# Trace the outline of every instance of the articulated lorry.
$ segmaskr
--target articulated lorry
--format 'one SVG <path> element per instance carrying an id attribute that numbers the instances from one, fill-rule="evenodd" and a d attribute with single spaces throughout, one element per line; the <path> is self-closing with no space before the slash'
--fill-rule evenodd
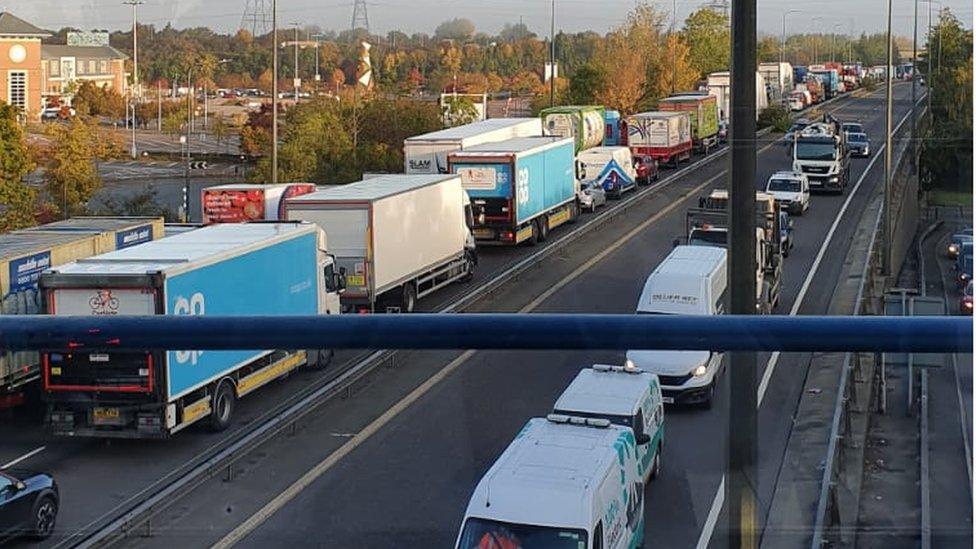
<path id="1" fill-rule="evenodd" d="M 694 151 L 707 155 L 710 149 L 718 145 L 719 123 L 717 101 L 716 97 L 706 93 L 689 93 L 672 96 L 661 100 L 658 106 L 659 110 L 665 112 L 688 112 L 690 116 L 691 132 Z"/>
<path id="2" fill-rule="evenodd" d="M 477 263 L 475 243 L 470 230 L 471 218 L 469 201 L 458 176 L 450 174 L 424 175 L 389 174 L 293 198 L 286 203 L 287 219 L 314 222 L 329 235 L 330 251 L 335 255 L 338 266 L 346 272 L 346 287 L 341 299 L 344 312 L 413 312 L 418 300 L 449 284 L 471 278 Z"/>
<path id="3" fill-rule="evenodd" d="M 452 173 L 458 174 L 471 200 L 474 220 L 473 233 L 477 241 L 491 244 L 516 245 L 526 242 L 530 245 L 546 240 L 551 229 L 575 220 L 580 210 L 577 198 L 579 183 L 575 176 L 573 138 L 537 137 L 516 139 L 503 142 L 483 145 L 451 154 L 448 158 Z"/>
<path id="4" fill-rule="evenodd" d="M 9 315 L 39 314 L 43 312 L 38 286 L 38 279 L 44 270 L 82 258 L 129 247 L 163 237 L 163 219 L 150 217 L 77 217 L 28 229 L 19 230 L 0 235 L 0 314 Z M 39 396 L 40 356 L 37 352 L 14 352 L 0 351 L 0 408 L 18 405 L 28 396 Z"/>
<path id="5" fill-rule="evenodd" d="M 806 174 L 809 180 L 811 191 L 828 191 L 842 194 L 848 184 L 850 175 L 850 157 L 845 134 L 839 121 L 827 113 L 821 121 L 809 125 L 800 132 L 794 135 L 794 142 L 791 151 L 793 162 L 793 171 Z"/>
<path id="6" fill-rule="evenodd" d="M 603 145 L 606 133 L 606 123 L 604 106 L 562 106 L 543 109 L 540 114 L 544 136 L 574 139 L 574 154 L 589 148 Z"/>
<path id="7" fill-rule="evenodd" d="M 203 188 L 201 194 L 202 224 L 223 223 L 235 223 L 251 221 L 284 219 L 284 204 L 288 198 L 317 191 L 314 183 L 289 183 L 274 185 L 248 184 L 230 184 Z"/>
<path id="8" fill-rule="evenodd" d="M 648 156 L 654 159 L 660 164 L 670 163 L 675 168 L 680 162 L 690 159 L 694 145 L 691 127 L 691 117 L 689 112 L 667 112 L 653 111 L 631 115 L 626 118 L 626 126 L 627 144 L 634 156 Z"/>
<path id="9" fill-rule="evenodd" d="M 808 77 L 811 75 L 819 76 L 824 88 L 824 98 L 828 100 L 833 98 L 842 92 L 840 85 L 839 71 L 835 68 L 831 68 L 821 65 L 809 67 L 809 72 Z"/>
<path id="10" fill-rule="evenodd" d="M 494 118 L 445 129 L 407 138 L 404 142 L 404 174 L 441 174 L 448 173 L 447 154 L 485 143 L 502 141 L 514 138 L 538 136 L 542 135 L 542 125 L 539 118 Z"/>
<path id="11" fill-rule="evenodd" d="M 710 73 L 707 77 L 704 89 L 710 94 L 717 97 L 720 120 L 729 121 L 731 116 L 731 83 L 729 70 L 720 72 Z M 768 97 L 765 78 L 757 71 L 755 76 L 756 80 L 756 117 L 758 119 L 760 112 L 768 106 Z"/>
<path id="12" fill-rule="evenodd" d="M 779 102 L 786 98 L 794 86 L 794 69 L 790 63 L 765 62 L 758 65 L 758 71 L 764 78 L 767 84 L 771 85 L 772 93 L 772 98 L 775 102 Z"/>
<path id="13" fill-rule="evenodd" d="M 141 315 L 309 315 L 338 313 L 342 276 L 327 251 L 325 233 L 311 223 L 265 223 L 220 224 L 60 266 L 41 275 L 40 286 L 48 314 L 63 316 Z M 216 431 L 230 426 L 237 399 L 303 365 L 322 367 L 332 358 L 329 350 L 284 350 L 266 349 L 211 351 L 173 349 L 162 351 L 113 351 L 110 347 L 43 353 L 42 360 L 48 424 L 59 435 L 122 438 L 166 438 L 203 419 Z"/>
<path id="14" fill-rule="evenodd" d="M 756 192 L 756 228 L 755 232 L 756 250 L 756 311 L 762 314 L 770 314 L 779 305 L 782 283 L 782 267 L 785 250 L 781 238 L 781 214 L 773 196 L 763 192 Z M 729 195 L 726 190 L 715 190 L 710 196 L 699 198 L 699 208 L 690 209 L 686 215 L 686 231 L 689 245 L 701 245 L 728 248 L 729 223 L 728 218 Z"/>

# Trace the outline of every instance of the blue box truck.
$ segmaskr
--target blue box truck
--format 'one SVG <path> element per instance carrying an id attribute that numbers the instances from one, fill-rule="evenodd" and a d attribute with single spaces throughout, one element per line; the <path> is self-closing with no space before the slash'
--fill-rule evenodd
<path id="1" fill-rule="evenodd" d="M 528 137 L 481 145 L 450 154 L 448 158 L 450 172 L 460 175 L 463 188 L 468 192 L 472 206 L 474 235 L 478 242 L 515 245 L 525 242 L 531 245 L 546 239 L 551 229 L 575 220 L 579 214 L 577 195 L 579 185 L 574 172 L 574 140 L 570 138 L 546 137 Z"/>
<path id="2" fill-rule="evenodd" d="M 326 234 L 312 223 L 279 222 L 214 225 L 123 250 L 83 259 L 51 269 L 41 275 L 40 286 L 47 314 L 69 316 L 132 315 L 293 315 L 338 314 L 340 307 L 338 294 L 343 286 L 343 274 L 334 271 L 334 258 L 326 252 Z M 205 418 L 215 431 L 229 427 L 237 399 L 302 365 L 323 366 L 332 355 L 328 350 L 285 350 L 263 349 L 215 351 L 208 350 L 122 351 L 92 348 L 42 354 L 42 372 L 48 423 L 56 435 L 126 438 L 165 438 Z"/>

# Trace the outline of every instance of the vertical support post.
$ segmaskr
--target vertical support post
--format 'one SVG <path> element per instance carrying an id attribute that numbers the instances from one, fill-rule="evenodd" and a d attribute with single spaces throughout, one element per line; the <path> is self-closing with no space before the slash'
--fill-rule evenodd
<path id="1" fill-rule="evenodd" d="M 882 273 L 886 276 L 891 276 L 892 228 L 891 203 L 893 139 L 892 132 L 893 80 L 895 76 L 892 70 L 893 56 L 892 15 L 892 0 L 887 0 L 886 60 L 886 104 L 885 127 L 884 182 L 883 227 L 882 236 L 883 240 Z"/>
<path id="2" fill-rule="evenodd" d="M 912 89 L 911 90 L 911 126 L 912 160 L 911 164 L 917 176 L 918 152 L 916 94 L 917 96 L 918 44 L 917 38 L 918 22 L 918 0 L 914 0 L 913 35 L 913 56 L 911 82 Z"/>
<path id="3" fill-rule="evenodd" d="M 161 82 L 157 80 L 157 131 L 162 133 L 162 113 L 161 86 Z"/>
<path id="4" fill-rule="evenodd" d="M 555 56 L 554 29 L 555 0 L 551 0 L 550 35 L 550 69 L 549 73 L 550 83 L 550 97 L 549 106 L 554 107 L 555 87 L 555 77 L 556 73 Z"/>
<path id="5" fill-rule="evenodd" d="M 755 204 L 756 156 L 756 0 L 733 0 L 731 22 L 732 55 L 731 80 L 731 164 L 729 188 L 730 200 L 730 239 L 729 278 L 731 282 L 731 310 L 733 314 L 754 314 L 756 301 Z M 757 517 L 757 385 L 756 354 L 752 352 L 732 352 L 731 357 L 729 402 L 737 403 L 729 409 L 729 427 L 726 494 L 729 510 L 728 547 L 753 548 L 758 546 Z"/>
<path id="6" fill-rule="evenodd" d="M 272 0 L 272 48 L 273 52 L 272 73 L 272 133 L 271 156 L 271 184 L 277 184 L 278 180 L 278 47 L 277 6 L 277 0 Z"/>

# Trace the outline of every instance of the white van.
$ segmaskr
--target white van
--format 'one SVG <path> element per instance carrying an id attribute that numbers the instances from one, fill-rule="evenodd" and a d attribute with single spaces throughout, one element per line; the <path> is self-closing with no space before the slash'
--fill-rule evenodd
<path id="1" fill-rule="evenodd" d="M 636 188 L 638 176 L 630 149 L 622 146 L 600 146 L 580 151 L 577 156 L 577 179 L 584 185 L 590 182 L 595 182 L 601 185 L 608 195 L 619 198 L 624 192 Z"/>
<path id="2" fill-rule="evenodd" d="M 458 549 L 474 549 L 482 547 L 554 547 L 604 549 L 637 547 L 644 542 L 644 486 L 638 473 L 634 435 L 630 428 L 614 425 L 606 420 L 552 414 L 546 418 L 531 419 L 481 479 L 470 499 L 456 544 Z"/>
<path id="3" fill-rule="evenodd" d="M 660 471 L 664 429 L 664 412 L 661 388 L 657 375 L 634 368 L 598 364 L 582 370 L 557 400 L 552 413 L 558 414 L 607 419 L 613 424 L 629 427 L 634 431 L 637 447 L 638 467 L 644 484 L 654 479 Z"/>
<path id="4" fill-rule="evenodd" d="M 670 314 L 703 315 L 724 314 L 727 289 L 727 251 L 723 248 L 707 246 L 677 246 L 647 278 L 637 306 L 637 314 Z M 722 353 L 706 351 L 631 350 L 627 352 L 627 365 L 658 375 L 661 384 L 664 403 L 700 403 L 707 407 L 711 406 L 717 378 L 723 366 Z"/>

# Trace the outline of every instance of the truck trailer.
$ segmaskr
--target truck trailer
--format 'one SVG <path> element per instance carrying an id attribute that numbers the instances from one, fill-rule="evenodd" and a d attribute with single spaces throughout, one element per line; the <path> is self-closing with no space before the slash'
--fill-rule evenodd
<path id="1" fill-rule="evenodd" d="M 669 112 L 688 112 L 690 116 L 691 130 L 693 146 L 695 151 L 707 155 L 710 149 L 718 145 L 718 138 L 719 126 L 717 100 L 715 96 L 702 93 L 690 93 L 671 96 L 660 101 L 658 107 L 660 111 Z"/>
<path id="2" fill-rule="evenodd" d="M 626 118 L 626 126 L 627 144 L 635 156 L 649 156 L 655 159 L 659 164 L 670 163 L 676 168 L 680 161 L 690 160 L 693 147 L 690 112 L 669 112 L 651 111 L 632 115 Z"/>
<path id="3" fill-rule="evenodd" d="M 449 174 L 425 175 L 390 174 L 293 198 L 286 203 L 287 219 L 312 222 L 324 229 L 338 264 L 346 273 L 346 287 L 341 299 L 344 312 L 413 312 L 419 299 L 449 284 L 471 278 L 477 261 L 476 249 L 470 229 L 471 218 L 469 201 L 458 176 Z"/>
<path id="4" fill-rule="evenodd" d="M 44 270 L 82 258 L 129 247 L 163 237 L 163 219 L 150 217 L 77 217 L 66 220 L 15 231 L 0 235 L 0 314 L 9 315 L 39 314 L 43 312 L 38 286 L 39 276 Z M 0 351 L 0 408 L 17 405 L 23 402 L 27 392 L 39 396 L 38 381 L 40 377 L 40 355 L 36 352 L 16 352 Z"/>
<path id="5" fill-rule="evenodd" d="M 326 233 L 308 223 L 246 223 L 215 225 L 57 267 L 41 275 L 40 286 L 48 314 L 63 316 L 137 315 L 226 315 L 230 316 L 338 314 L 342 279 L 326 249 Z M 110 347 L 43 353 L 42 360 L 48 423 L 56 435 L 118 438 L 166 438 L 205 418 L 216 431 L 230 426 L 237 399 L 307 363 L 311 367 L 325 366 L 332 354 L 326 350 L 285 350 L 263 349 L 214 351 L 207 350 L 113 351 Z"/>
<path id="6" fill-rule="evenodd" d="M 439 174 L 448 173 L 447 154 L 484 143 L 497 142 L 519 137 L 542 136 L 542 126 L 539 118 L 494 118 L 411 137 L 404 140 L 404 173 L 409 174 Z"/>
<path id="7" fill-rule="evenodd" d="M 605 109 L 601 106 L 562 106 L 543 109 L 540 114 L 544 136 L 574 139 L 574 154 L 586 149 L 603 145 L 606 133 Z"/>
<path id="8" fill-rule="evenodd" d="M 710 94 L 716 96 L 718 102 L 719 114 L 720 119 L 727 122 L 730 120 L 731 112 L 731 92 L 730 71 L 722 71 L 709 74 L 706 81 L 705 89 Z M 769 98 L 766 91 L 766 80 L 757 70 L 756 75 L 756 115 L 757 121 L 761 111 L 767 107 Z"/>
<path id="9" fill-rule="evenodd" d="M 248 184 L 230 184 L 203 188 L 201 194 L 202 224 L 223 223 L 235 223 L 251 221 L 284 219 L 284 203 L 288 198 L 317 191 L 314 183 L 289 183 L 274 185 Z"/>
<path id="10" fill-rule="evenodd" d="M 572 138 L 539 137 L 515 139 L 503 142 L 483 145 L 451 154 L 448 161 L 452 172 L 458 174 L 471 199 L 474 220 L 473 233 L 476 240 L 492 244 L 515 245 L 525 242 L 531 245 L 546 239 L 551 229 L 575 220 L 579 214 L 577 195 L 580 186 L 574 172 L 574 146 Z"/>

